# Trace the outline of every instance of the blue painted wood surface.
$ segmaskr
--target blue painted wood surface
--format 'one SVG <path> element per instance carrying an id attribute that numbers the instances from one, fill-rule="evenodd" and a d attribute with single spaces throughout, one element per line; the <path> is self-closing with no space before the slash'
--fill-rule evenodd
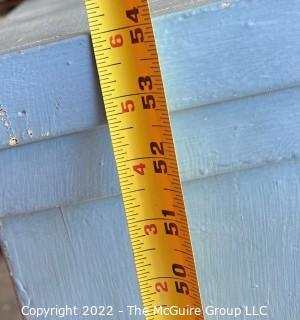
<path id="1" fill-rule="evenodd" d="M 256 1 L 229 1 L 230 6 L 222 8 L 219 4 L 153 19 L 170 110 L 180 110 L 274 91 L 299 85 L 300 81 L 300 20 L 298 19 L 299 1 L 277 1 L 275 6 L 272 0 Z M 3 81 L 0 82 L 0 106 L 9 113 L 10 124 L 20 144 L 39 140 L 91 128 L 103 122 L 102 102 L 98 94 L 98 82 L 88 35 L 81 35 L 70 39 L 0 56 L 0 68 Z M 0 148 L 8 145 L 9 140 L 3 128 L 0 137 Z M 22 110 L 26 110 L 26 116 L 22 116 Z"/>
<path id="2" fill-rule="evenodd" d="M 105 121 L 96 69 L 92 55 L 92 50 L 88 36 L 80 36 L 73 39 L 30 49 L 23 51 L 5 55 L 0 57 L 0 68 L 3 81 L 0 82 L 0 109 L 7 113 L 9 127 L 20 144 L 28 143 L 39 140 L 92 128 Z M 9 141 L 8 128 L 3 125 L 0 117 L 0 148 L 8 147 Z"/>
<path id="3" fill-rule="evenodd" d="M 202 292 L 203 299 L 205 306 L 226 306 L 230 307 L 267 305 L 269 316 L 264 319 L 298 319 L 300 293 L 298 283 L 298 270 L 300 266 L 299 251 L 299 211 L 300 199 L 294 195 L 300 193 L 299 161 L 291 160 L 281 164 L 197 180 L 185 184 L 184 191 Z M 3 222 L 2 239 L 6 240 L 6 249 L 9 253 L 12 268 L 22 305 L 41 306 L 49 307 L 59 303 L 72 305 L 112 304 L 117 308 L 132 304 L 140 305 L 134 266 L 120 197 L 109 198 L 82 203 L 72 207 L 64 207 L 8 219 Z M 232 319 L 232 316 L 220 317 L 207 316 L 207 320 L 220 319 Z M 119 319 L 131 319 L 125 315 Z"/>
<path id="4" fill-rule="evenodd" d="M 184 183 L 191 180 L 201 179 L 206 177 L 238 171 L 293 159 L 299 159 L 300 151 L 300 139 L 297 133 L 300 122 L 300 111 L 298 107 L 300 96 L 300 88 L 294 88 L 258 96 L 199 108 L 195 108 L 179 112 L 172 112 L 171 117 L 181 176 Z M 68 205 L 97 198 L 113 196 L 119 194 L 119 185 L 107 125 L 103 125 L 93 129 L 74 134 L 7 149 L 1 151 L 0 181 L 7 181 L 0 184 L 0 193 L 5 201 L 0 202 L 0 216 L 10 215 L 42 210 L 60 205 Z"/>
<path id="5" fill-rule="evenodd" d="M 300 266 L 300 218 L 299 214 L 300 168 L 299 56 L 300 4 L 299 0 L 283 1 L 234 0 L 155 19 L 155 26 L 177 151 L 204 304 L 222 306 L 268 305 L 268 320 L 298 320 L 300 295 L 298 270 Z M 5 80 L 0 82 L 0 103 L 3 114 L 0 126 L 0 192 L 1 240 L 5 247 L 21 303 L 33 306 L 49 306 L 54 304 L 115 303 L 117 308 L 127 304 L 140 304 L 136 280 L 108 131 L 98 91 L 98 84 L 88 35 L 84 34 L 68 39 L 0 57 L 1 78 Z M 8 147 L 10 137 L 16 137 L 19 146 Z M 219 316 L 206 319 L 233 319 Z"/>

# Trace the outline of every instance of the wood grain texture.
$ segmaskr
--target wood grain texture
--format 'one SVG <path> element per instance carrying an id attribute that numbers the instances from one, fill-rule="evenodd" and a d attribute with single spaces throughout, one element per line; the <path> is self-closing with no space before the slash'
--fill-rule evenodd
<path id="1" fill-rule="evenodd" d="M 300 124 L 300 112 L 298 107 L 300 96 L 300 88 L 294 88 L 240 100 L 177 112 L 171 113 L 172 123 L 180 170 L 181 178 L 184 183 L 188 181 L 231 172 L 238 171 L 293 159 L 298 159 L 300 155 L 300 137 L 298 132 Z M 3 199 L 0 203 L 0 216 L 10 215 L 42 210 L 64 204 L 70 204 L 93 199 L 114 196 L 119 194 L 119 186 L 107 124 L 103 125 L 94 129 L 40 142 L 3 150 L 1 152 L 0 181 L 0 193 Z"/>
<path id="2" fill-rule="evenodd" d="M 271 92 L 286 88 L 298 86 L 300 82 L 300 30 L 300 21 L 297 16 L 300 6 L 299 1 L 294 0 L 287 3 L 281 1 L 273 2 L 268 0 L 263 2 L 242 0 L 233 2 L 228 8 L 221 8 L 218 4 L 157 18 L 154 21 L 159 53 L 170 111 L 180 110 L 253 96 L 266 92 Z M 3 81 L 0 82 L 0 106 L 7 114 L 9 121 L 10 135 L 4 129 L 0 122 L 0 148 L 8 147 L 10 136 L 16 137 L 19 144 L 31 142 L 92 128 L 104 122 L 103 113 L 103 106 L 99 92 L 99 86 L 93 59 L 89 36 L 81 35 L 73 38 L 0 56 L 0 68 Z"/>
<path id="3" fill-rule="evenodd" d="M 7 126 L 4 125 L 4 116 L 0 117 L 0 148 L 6 148 L 9 144 L 10 136 L 15 137 L 20 145 L 61 135 L 93 128 L 105 121 L 104 111 L 96 68 L 92 56 L 92 51 L 88 37 L 79 36 L 76 40 L 66 40 L 58 43 L 50 44 L 45 47 L 36 47 L 27 52 L 16 53 L 0 57 L 0 66 L 3 81 L 0 82 L 0 112 L 6 113 Z"/>
<path id="4" fill-rule="evenodd" d="M 84 33 L 88 33 L 88 26 L 84 0 L 50 0 L 46 1 L 36 0 L 27 0 L 24 4 L 20 6 L 4 19 L 0 19 L 0 53 L 18 50 L 27 47 L 31 47 L 51 41 L 55 41 Z M 150 0 L 149 2 L 153 15 L 155 16 L 189 8 L 195 7 L 213 2 L 222 3 L 222 0 L 190 0 L 186 1 L 172 0 Z"/>
<path id="5" fill-rule="evenodd" d="M 253 317 L 258 319 L 267 318 L 277 320 L 284 318 L 297 320 L 300 309 L 298 301 L 300 297 L 298 269 L 300 261 L 299 250 L 299 232 L 300 228 L 299 209 L 300 178 L 298 173 L 299 167 L 299 161 L 292 160 L 279 165 L 269 165 L 265 167 L 226 175 L 213 177 L 202 181 L 195 181 L 189 184 L 185 190 L 187 207 L 190 217 L 191 232 L 197 259 L 205 304 L 226 306 L 265 305 L 269 306 L 269 317 Z M 224 319 L 221 315 L 216 319 Z M 213 316 L 207 319 L 215 319 Z"/>
<path id="6" fill-rule="evenodd" d="M 195 181 L 185 184 L 184 191 L 203 298 L 205 306 L 269 306 L 267 320 L 298 320 L 300 292 L 298 287 L 300 262 L 299 249 L 299 233 L 300 225 L 299 212 L 300 200 L 295 195 L 300 193 L 299 161 L 292 160 L 284 163 Z M 129 304 L 140 304 L 137 283 L 121 200 L 119 196 L 80 204 L 72 207 L 65 207 L 39 213 L 12 218 L 3 221 L 1 236 L 7 250 L 22 305 L 36 306 L 98 304 L 113 304 L 117 309 Z M 233 318 L 207 316 L 206 320 Z M 127 315 L 121 315 L 119 319 L 131 319 Z"/>
<path id="7" fill-rule="evenodd" d="M 204 305 L 226 306 L 267 305 L 269 313 L 267 320 L 298 320 L 300 295 L 298 270 L 300 266 L 299 170 L 300 136 L 299 132 L 300 66 L 299 60 L 300 0 L 282 1 L 232 0 L 156 18 L 154 23 L 171 115 L 173 129 L 202 292 Z M 33 306 L 51 306 L 57 304 L 115 304 L 117 308 L 129 304 L 140 304 L 136 279 L 109 136 L 104 115 L 90 44 L 83 7 L 77 0 L 47 2 L 32 0 L 25 5 L 36 8 L 36 16 L 32 21 L 32 12 L 27 11 L 28 17 L 18 8 L 0 28 L 1 50 L 6 53 L 0 57 L 1 80 L 0 85 L 0 214 L 1 218 L 0 241 L 4 246 L 21 302 Z M 24 37 L 12 28 L 16 21 L 23 22 Z M 13 136 L 18 140 L 18 147 L 7 146 Z M 165 13 L 159 2 L 154 0 L 157 12 Z M 198 1 L 184 2 L 178 9 L 190 4 L 198 6 Z M 69 18 L 65 20 L 65 8 L 71 3 Z M 208 316 L 206 320 L 233 318 Z M 65 33 L 61 33 L 59 24 L 61 20 Z M 176 7 L 180 2 L 173 0 L 172 6 Z M 30 30 L 41 28 L 34 35 Z M 39 45 L 35 48 L 19 49 Z"/>
<path id="8" fill-rule="evenodd" d="M 140 304 L 139 294 L 133 260 L 123 208 L 120 199 L 110 199 L 100 203 L 92 202 L 73 208 L 59 208 L 36 215 L 30 215 L 23 219 L 4 222 L 3 227 L 4 234 L 2 239 L 10 256 L 10 266 L 13 271 L 16 285 L 22 305 L 51 307 L 57 305 L 81 306 L 104 305 L 114 305 L 119 308 L 129 304 Z M 33 266 L 38 262 L 39 271 Z M 74 317 L 65 317 L 64 319 L 74 319 Z M 11 231 L 15 235 L 10 239 Z M 81 320 L 86 318 L 83 316 L 77 319 Z M 119 319 L 118 315 L 113 319 Z M 122 319 L 128 319 L 125 315 Z"/>
<path id="9" fill-rule="evenodd" d="M 201 6 L 201 7 L 209 4 L 216 3 L 217 3 L 222 6 L 227 1 L 219 0 L 184 0 L 186 1 L 178 0 L 150 0 L 150 7 L 152 11 L 152 13 L 156 16 L 164 15 L 189 9 L 195 8 Z"/>
<path id="10" fill-rule="evenodd" d="M 219 5 L 213 5 L 183 13 L 176 14 L 168 19 L 158 18 L 156 30 L 159 51 L 164 79 L 168 80 L 167 90 L 170 103 L 174 109 L 208 104 L 257 94 L 299 84 L 300 66 L 299 62 L 300 52 L 300 22 L 299 18 L 300 2 L 296 0 L 289 1 L 257 0 L 243 1 L 230 1 L 221 10 Z"/>

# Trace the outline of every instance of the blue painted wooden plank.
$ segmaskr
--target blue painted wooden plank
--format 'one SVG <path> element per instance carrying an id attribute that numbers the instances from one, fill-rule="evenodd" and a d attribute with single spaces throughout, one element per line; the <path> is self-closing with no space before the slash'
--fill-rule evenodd
<path id="1" fill-rule="evenodd" d="M 0 109 L 6 116 L 8 122 L 6 127 L 0 113 L 0 148 L 8 145 L 11 137 L 15 137 L 19 144 L 31 142 L 58 135 L 81 131 L 88 128 L 93 128 L 105 121 L 104 113 L 96 70 L 92 56 L 90 44 L 86 36 L 80 36 L 73 40 L 66 40 L 59 43 L 49 44 L 45 47 L 37 47 L 29 50 L 2 56 L 0 60 L 1 79 L 0 86 Z"/>
<path id="2" fill-rule="evenodd" d="M 88 25 L 84 0 L 52 0 L 50 1 L 34 0 L 25 1 L 8 15 L 0 19 L 0 54 L 13 51 L 20 50 L 24 48 L 44 44 L 50 41 L 56 41 L 74 36 L 79 34 L 88 33 Z M 149 0 L 149 4 L 151 8 L 152 15 L 154 16 L 167 14 L 171 12 L 178 11 L 195 7 L 213 2 L 217 2 L 222 3 L 223 0 L 188 0 L 184 1 L 178 0 Z"/>
<path id="3" fill-rule="evenodd" d="M 280 88 L 300 84 L 300 23 L 299 16 L 300 4 L 299 0 L 283 1 L 266 0 L 262 1 L 232 0 L 224 2 L 222 7 L 218 4 L 185 12 L 177 13 L 167 18 L 162 17 L 157 19 L 155 26 L 162 68 L 170 104 L 175 110 L 243 97 L 276 90 Z"/>
<path id="4" fill-rule="evenodd" d="M 300 83 L 300 48 L 299 43 L 300 21 L 297 13 L 300 9 L 299 0 L 283 1 L 226 1 L 226 6 L 218 4 L 153 19 L 170 110 L 179 110 L 226 100 L 230 100 L 287 87 L 294 86 Z M 99 95 L 98 84 L 88 35 L 81 35 L 70 39 L 0 56 L 1 83 L 0 81 L 0 106 L 8 116 L 11 135 L 17 139 L 19 144 L 30 142 L 78 131 L 93 128 L 104 121 L 102 103 Z M 0 148 L 8 147 L 10 136 L 0 122 Z"/>
<path id="5" fill-rule="evenodd" d="M 1 216 L 11 213 L 29 212 L 56 206 L 63 203 L 83 201 L 99 197 L 106 197 L 119 193 L 119 185 L 112 153 L 108 129 L 103 127 L 99 130 L 94 130 L 57 139 L 52 139 L 12 149 L 3 150 L 1 156 L 5 170 L 1 170 L 0 178 L 1 198 Z"/>
<path id="6" fill-rule="evenodd" d="M 141 305 L 133 259 L 123 208 L 120 200 L 111 199 L 98 203 L 91 202 L 83 204 L 76 208 L 58 208 L 38 214 L 29 215 L 23 219 L 4 221 L 2 229 L 5 248 L 9 255 L 9 261 L 10 269 L 14 275 L 14 280 L 17 290 L 21 306 L 40 307 L 46 308 L 69 305 L 71 307 L 76 306 L 82 311 L 83 306 L 115 306 L 114 319 L 128 319 L 125 314 L 120 318 L 117 310 L 127 305 Z M 82 315 L 77 317 L 68 316 L 63 319 L 83 319 L 87 318 Z M 11 241 L 12 231 L 16 241 Z M 53 315 L 50 319 L 58 319 L 58 316 Z M 25 317 L 29 319 L 36 319 L 33 317 Z"/>
<path id="7" fill-rule="evenodd" d="M 203 293 L 206 305 L 231 306 L 258 306 L 267 305 L 269 316 L 263 318 L 275 320 L 286 319 L 296 320 L 300 311 L 300 296 L 298 270 L 300 266 L 300 239 L 299 235 L 300 225 L 299 207 L 300 203 L 300 193 L 299 160 L 293 160 L 281 163 L 253 169 L 191 182 L 185 188 L 186 201 L 194 247 L 202 280 Z M 220 317 L 216 319 L 232 319 L 232 317 Z M 213 316 L 207 319 L 215 319 Z"/>
<path id="8" fill-rule="evenodd" d="M 239 170 L 260 166 L 293 158 L 299 158 L 300 154 L 300 111 L 299 106 L 300 92 L 299 87 L 233 101 L 172 113 L 172 120 L 181 174 L 184 181 Z"/>
<path id="9" fill-rule="evenodd" d="M 210 178 L 189 183 L 185 188 L 186 201 L 195 251 L 199 265 L 204 297 L 206 305 L 233 306 L 267 305 L 269 316 L 264 318 L 278 320 L 284 318 L 297 320 L 300 309 L 300 292 L 298 284 L 298 269 L 300 265 L 299 247 L 300 243 L 299 233 L 300 227 L 299 205 L 300 201 L 299 194 L 300 190 L 299 161 L 292 160 L 287 162 Z M 213 316 L 207 319 L 215 319 Z M 224 319 L 232 319 L 231 316 Z"/>
<path id="10" fill-rule="evenodd" d="M 300 111 L 298 105 L 300 98 L 300 90 L 295 88 L 264 95 L 207 107 L 198 108 L 172 113 L 172 122 L 182 182 L 230 172 L 237 170 L 242 170 L 300 157 L 300 141 L 298 133 L 300 122 Z M 113 196 L 119 194 L 119 186 L 107 125 L 92 130 L 1 151 L 0 182 L 0 193 L 2 201 L 0 203 L 0 216 L 41 210 L 63 204 L 68 204 L 91 199 Z"/>
<path id="11" fill-rule="evenodd" d="M 198 272 L 205 306 L 225 307 L 268 306 L 268 315 L 263 319 L 272 320 L 298 320 L 300 293 L 297 279 L 300 266 L 299 240 L 300 220 L 299 211 L 300 199 L 294 195 L 300 193 L 299 161 L 292 160 L 282 163 L 190 182 L 184 185 L 184 190 Z M 116 197 L 79 204 L 75 206 L 7 219 L 2 222 L 1 238 L 9 254 L 9 264 L 14 275 L 22 305 L 39 306 L 50 306 L 56 303 L 74 305 L 101 303 L 114 304 L 118 309 L 128 304 L 140 304 L 126 224 L 120 198 Z M 225 316 L 207 316 L 206 320 L 219 319 L 233 319 Z"/>
<path id="12" fill-rule="evenodd" d="M 221 11 L 219 6 L 177 14 L 155 22 L 159 43 L 168 94 L 172 110 L 181 110 L 172 114 L 172 119 L 192 236 L 205 305 L 227 306 L 268 305 L 269 320 L 298 320 L 300 294 L 297 271 L 300 266 L 299 246 L 299 189 L 299 98 L 299 74 L 298 57 L 299 22 L 297 18 L 300 1 L 236 1 L 226 1 Z M 0 182 L 1 216 L 38 210 L 76 202 L 75 206 L 1 219 L 0 238 L 5 245 L 22 304 L 49 306 L 61 301 L 68 304 L 114 303 L 120 305 L 135 303 L 140 304 L 127 231 L 120 199 L 117 195 L 119 191 L 107 128 L 104 124 L 103 114 L 97 109 L 102 102 L 94 94 L 97 84 L 94 67 L 84 61 L 92 61 L 87 37 L 83 36 L 55 44 L 26 51 L 1 57 L 0 65 L 6 80 L 0 83 L 0 94 L 5 93 L 0 119 L 3 148 L 15 136 L 23 143 L 90 129 L 80 133 L 1 151 Z M 76 67 L 70 71 L 73 61 L 49 73 L 53 61 L 60 65 L 74 48 L 80 50 L 79 39 L 85 51 L 81 59 L 75 56 Z M 62 100 L 60 117 L 55 115 L 52 96 L 58 97 L 65 85 L 72 88 Z M 193 39 L 182 33 L 181 28 L 193 27 Z M 81 104 L 91 106 L 87 115 L 78 114 Z M 199 108 L 200 105 L 244 97 L 250 97 Z M 77 79 L 76 83 L 65 82 L 70 73 Z M 87 95 L 78 90 L 96 85 Z M 43 92 L 42 88 L 49 83 L 54 92 Z M 38 69 L 43 74 L 38 77 L 40 83 L 33 82 Z M 20 75 L 27 77 L 29 69 L 35 71 L 25 81 Z M 79 79 L 86 79 L 86 87 L 80 85 Z M 52 59 L 63 51 L 63 59 Z M 44 103 L 47 107 L 44 115 L 40 110 Z M 273 92 L 257 96 L 257 94 L 267 90 Z M 46 52 L 53 50 L 45 63 Z M 179 42 L 175 38 L 181 35 L 185 38 Z M 277 89 L 293 86 L 289 91 Z M 60 48 L 62 44 L 69 48 L 65 51 Z M 32 59 L 33 51 L 40 52 Z M 27 83 L 32 84 L 30 94 Z M 23 109 L 15 101 L 24 104 Z M 94 201 L 86 201 L 94 198 L 102 198 Z"/>

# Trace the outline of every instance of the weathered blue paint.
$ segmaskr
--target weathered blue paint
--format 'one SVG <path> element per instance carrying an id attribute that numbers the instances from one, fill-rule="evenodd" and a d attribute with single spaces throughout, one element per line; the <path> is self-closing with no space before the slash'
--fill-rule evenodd
<path id="1" fill-rule="evenodd" d="M 298 0 L 280 1 L 267 0 L 263 1 L 229 1 L 227 6 L 218 4 L 153 19 L 170 110 L 180 110 L 274 91 L 299 85 L 300 81 L 300 22 L 298 15 L 300 4 Z M 73 38 L 0 56 L 1 79 L 5 80 L 0 82 L 0 106 L 8 113 L 11 128 L 20 144 L 88 129 L 104 122 L 102 103 L 98 88 L 98 82 L 88 35 L 80 35 Z M 0 148 L 7 147 L 9 142 L 8 135 L 0 122 Z M 27 111 L 25 116 L 21 111 Z"/>
<path id="2" fill-rule="evenodd" d="M 31 47 L 72 37 L 79 34 L 87 34 L 89 31 L 85 5 L 85 0 L 52 0 L 48 1 L 36 0 L 28 0 L 4 17 L 0 17 L 0 54 L 21 50 L 25 48 Z M 223 0 L 149 0 L 152 16 L 165 15 L 169 13 L 188 9 L 209 3 L 216 2 L 222 5 Z"/>
<path id="3" fill-rule="evenodd" d="M 259 93 L 271 91 L 299 84 L 300 68 L 300 21 L 299 16 L 300 4 L 299 0 L 284 1 L 264 0 L 234 0 L 223 2 L 222 7 L 218 4 L 178 14 L 167 18 L 161 17 L 156 20 L 156 32 L 164 77 L 167 82 L 167 91 L 170 103 L 175 109 L 189 108 L 226 100 L 255 95 Z"/>
<path id="4" fill-rule="evenodd" d="M 198 180 L 185 184 L 184 189 L 203 298 L 205 305 L 236 307 L 245 306 L 268 306 L 269 316 L 263 319 L 278 320 L 284 319 L 298 320 L 300 292 L 298 271 L 300 267 L 299 244 L 299 234 L 300 226 L 299 213 L 300 199 L 295 195 L 300 193 L 299 161 L 292 160 L 283 163 L 255 169 Z M 46 211 L 3 220 L 2 240 L 5 241 L 20 298 L 23 305 L 39 306 L 97 304 L 113 304 L 117 309 L 132 303 L 140 305 L 137 284 L 122 205 L 119 196 Z M 223 319 L 234 319 L 231 317 L 213 317 L 207 316 L 206 320 Z M 127 316 L 119 319 L 131 319 Z"/>
<path id="5" fill-rule="evenodd" d="M 12 134 L 18 139 L 18 145 L 44 139 L 55 136 L 80 131 L 97 126 L 105 121 L 104 111 L 100 94 L 99 83 L 88 36 L 80 36 L 75 39 L 67 40 L 41 47 L 37 47 L 24 51 L 5 55 L 0 58 L 1 81 L 0 86 L 0 109 L 7 113 Z M 8 147 L 9 139 L 8 128 L 3 125 L 0 117 L 0 148 Z"/>
<path id="6" fill-rule="evenodd" d="M 155 26 L 170 108 L 175 140 L 204 304 L 230 307 L 267 305 L 269 313 L 267 320 L 298 320 L 300 295 L 298 271 L 300 266 L 299 248 L 300 140 L 299 128 L 300 72 L 299 62 L 300 0 L 283 1 L 234 0 L 155 19 Z M 21 303 L 33 306 L 51 306 L 57 304 L 115 304 L 117 308 L 129 304 L 140 304 L 136 279 L 109 136 L 98 91 L 98 82 L 93 62 L 88 35 L 74 35 L 74 38 L 0 56 L 1 81 L 0 86 L 0 102 L 3 113 L 0 125 L 0 192 L 1 240 L 5 247 Z M 10 136 L 16 136 L 20 146 L 7 148 Z M 233 318 L 229 317 L 207 317 L 207 320 Z"/>
<path id="7" fill-rule="evenodd" d="M 3 227 L 5 240 L 7 244 L 6 249 L 9 253 L 12 263 L 11 268 L 13 272 L 22 305 L 50 307 L 57 305 L 65 305 L 82 307 L 96 305 L 112 305 L 116 308 L 123 308 L 127 305 L 141 305 L 131 249 L 129 243 L 129 238 L 121 199 L 110 198 L 101 202 L 90 201 L 75 208 L 58 208 L 38 214 L 28 215 L 21 219 L 5 221 Z M 71 320 L 75 318 L 70 316 L 63 319 Z M 39 263 L 35 267 L 31 267 L 33 262 Z M 120 319 L 116 309 L 117 316 L 112 319 Z M 124 312 L 122 319 L 128 319 Z M 76 317 L 81 320 L 86 317 Z"/>
<path id="8" fill-rule="evenodd" d="M 266 165 L 300 157 L 300 140 L 297 134 L 300 123 L 300 111 L 299 107 L 300 93 L 299 88 L 278 91 L 274 93 L 199 108 L 195 108 L 179 112 L 172 112 L 171 116 L 181 175 L 183 182 L 207 177 Z M 68 205 L 82 201 L 112 196 L 119 194 L 119 185 L 107 126 L 105 124 L 92 130 L 4 150 L 1 151 L 0 181 L 0 193 L 4 201 L 0 201 L 0 216 L 32 212 L 61 205 Z"/>

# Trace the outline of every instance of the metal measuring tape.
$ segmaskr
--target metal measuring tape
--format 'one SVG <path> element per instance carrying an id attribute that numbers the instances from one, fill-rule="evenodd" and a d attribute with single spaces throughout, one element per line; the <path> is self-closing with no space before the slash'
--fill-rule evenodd
<path id="1" fill-rule="evenodd" d="M 169 117 L 148 4 L 146 0 L 85 0 L 96 61 L 115 158 L 117 166 L 123 199 L 143 304 L 149 311 L 146 316 L 146 320 L 175 318 L 163 312 L 164 309 L 172 307 L 187 308 L 201 308 L 201 303 L 193 255 L 183 198 Z M 204 319 L 202 315 L 193 314 L 177 316 L 181 319 Z"/>

